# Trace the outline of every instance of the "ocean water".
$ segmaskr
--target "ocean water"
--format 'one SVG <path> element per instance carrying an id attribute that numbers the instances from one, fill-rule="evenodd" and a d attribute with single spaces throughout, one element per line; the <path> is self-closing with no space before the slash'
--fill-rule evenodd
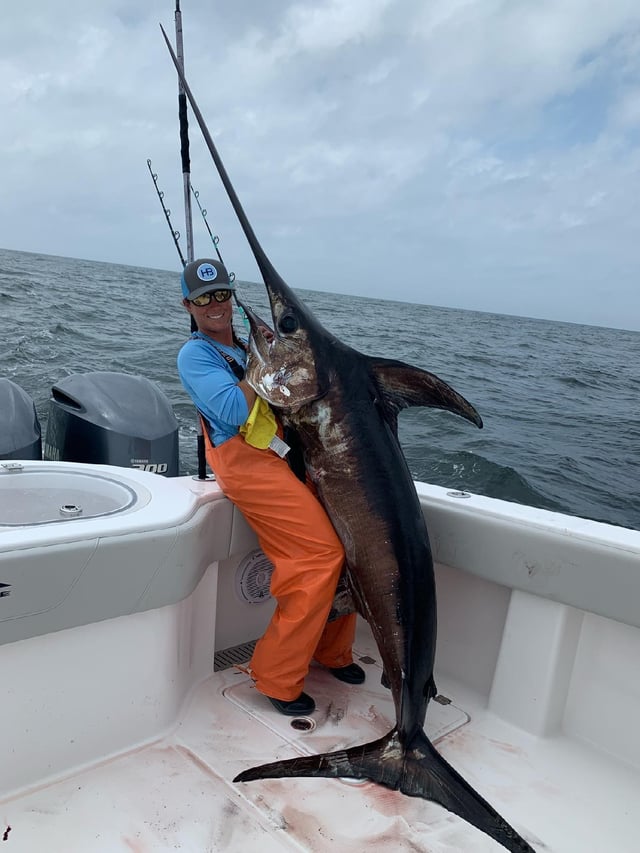
<path id="1" fill-rule="evenodd" d="M 365 353 L 400 359 L 436 373 L 472 402 L 484 419 L 483 431 L 449 413 L 425 409 L 405 410 L 400 417 L 399 435 L 410 469 L 415 479 L 640 530 L 640 333 L 596 327 L 308 291 L 298 291 L 320 322 L 340 339 Z M 196 426 L 193 408 L 178 379 L 174 358 L 189 333 L 189 319 L 180 302 L 179 274 L 175 272 L 0 250 L 0 376 L 16 381 L 34 400 L 45 437 L 51 385 L 70 374 L 105 370 L 141 374 L 156 383 L 170 400 L 180 426 L 180 472 L 196 473 Z M 240 281 L 240 294 L 265 318 L 269 316 L 263 286 Z"/>

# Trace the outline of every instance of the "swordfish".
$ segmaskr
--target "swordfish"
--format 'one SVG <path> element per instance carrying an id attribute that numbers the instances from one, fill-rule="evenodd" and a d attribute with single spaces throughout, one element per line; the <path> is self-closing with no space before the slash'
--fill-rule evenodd
<path id="1" fill-rule="evenodd" d="M 413 797 L 434 801 L 487 834 L 509 851 L 533 853 L 533 849 L 434 748 L 423 729 L 428 703 L 436 692 L 433 674 L 437 627 L 435 578 L 429 538 L 417 493 L 397 436 L 397 416 L 404 407 L 426 406 L 449 410 L 481 428 L 483 422 L 474 407 L 436 375 L 396 360 L 367 356 L 341 342 L 326 330 L 276 271 L 258 241 L 237 196 L 166 34 L 162 30 L 179 76 L 222 181 L 261 272 L 270 301 L 274 337 L 269 341 L 259 328 L 265 323 L 244 304 L 251 328 L 246 379 L 295 433 L 303 454 L 305 467 L 344 547 L 348 583 L 358 610 L 372 629 L 392 694 L 397 719 L 392 730 L 372 743 L 328 753 L 279 761 L 248 769 L 233 779 L 237 782 L 286 777 L 336 777 L 370 780 Z"/>

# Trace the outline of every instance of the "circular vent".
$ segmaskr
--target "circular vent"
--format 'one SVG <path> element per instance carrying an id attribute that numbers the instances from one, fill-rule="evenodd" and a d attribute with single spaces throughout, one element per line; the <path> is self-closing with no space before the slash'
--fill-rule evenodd
<path id="1" fill-rule="evenodd" d="M 256 604 L 267 601 L 271 598 L 270 589 L 270 581 L 273 570 L 273 565 L 261 549 L 256 549 L 247 555 L 240 563 L 236 572 L 236 592 L 241 601 Z"/>

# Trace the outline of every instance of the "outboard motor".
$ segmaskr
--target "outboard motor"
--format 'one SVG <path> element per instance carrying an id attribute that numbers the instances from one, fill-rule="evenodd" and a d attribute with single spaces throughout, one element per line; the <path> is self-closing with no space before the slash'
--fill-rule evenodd
<path id="1" fill-rule="evenodd" d="M 0 383 L 0 459 L 22 459 L 29 460 L 42 458 L 42 452 L 41 429 L 34 402 L 26 392 L 11 380 L 1 378 Z"/>
<path id="2" fill-rule="evenodd" d="M 44 450 L 46 459 L 114 465 L 135 468 L 171 476 L 179 475 L 179 451 L 178 424 L 169 401 L 156 385 L 144 377 L 113 372 L 96 372 L 69 376 L 53 386 Z"/>

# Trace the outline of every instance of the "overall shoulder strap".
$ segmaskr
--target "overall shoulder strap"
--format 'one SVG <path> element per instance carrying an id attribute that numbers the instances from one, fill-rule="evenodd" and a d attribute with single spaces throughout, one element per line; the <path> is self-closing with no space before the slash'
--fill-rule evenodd
<path id="1" fill-rule="evenodd" d="M 240 364 L 230 355 L 214 344 L 212 344 L 229 365 L 236 377 L 241 381 L 244 377 L 245 371 L 241 364 Z"/>
<path id="2" fill-rule="evenodd" d="M 226 361 L 238 380 L 242 380 L 244 378 L 245 370 L 231 355 L 226 352 L 219 346 L 215 342 L 198 332 L 194 332 L 193 337 L 201 339 L 208 343 L 217 350 L 217 351 Z M 247 351 L 244 343 L 237 338 L 234 331 L 233 339 L 235 343 Z"/>

